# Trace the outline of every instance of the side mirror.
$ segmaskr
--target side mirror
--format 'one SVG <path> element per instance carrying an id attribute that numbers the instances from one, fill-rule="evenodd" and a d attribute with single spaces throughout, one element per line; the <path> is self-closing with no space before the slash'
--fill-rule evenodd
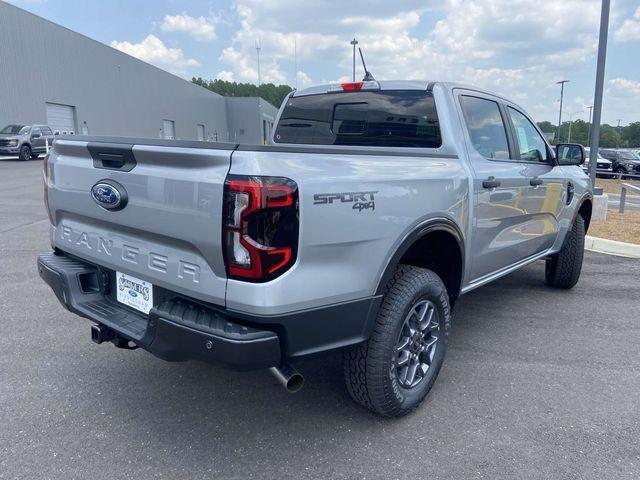
<path id="1" fill-rule="evenodd" d="M 559 165 L 565 166 L 574 165 L 581 165 L 585 162 L 586 154 L 583 146 L 579 144 L 558 144 L 556 147 L 556 157 Z"/>

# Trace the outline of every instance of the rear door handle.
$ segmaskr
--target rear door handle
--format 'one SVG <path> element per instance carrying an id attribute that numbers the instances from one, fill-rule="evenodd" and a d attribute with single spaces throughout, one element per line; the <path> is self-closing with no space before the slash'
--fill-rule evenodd
<path id="1" fill-rule="evenodd" d="M 483 188 L 489 189 L 498 187 L 502 184 L 501 183 L 500 181 L 495 179 L 495 177 L 491 176 L 488 179 L 483 181 L 482 184 Z"/>
<path id="2" fill-rule="evenodd" d="M 530 179 L 530 185 L 535 187 L 539 186 L 543 184 L 543 180 L 538 178 L 534 178 Z"/>

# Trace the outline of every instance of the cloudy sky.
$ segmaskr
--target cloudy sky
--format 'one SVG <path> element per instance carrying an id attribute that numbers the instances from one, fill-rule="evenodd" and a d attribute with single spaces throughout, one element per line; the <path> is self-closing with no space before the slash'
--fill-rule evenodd
<path id="1" fill-rule="evenodd" d="M 557 121 L 559 90 L 556 81 L 567 78 L 565 116 L 588 119 L 586 106 L 592 103 L 600 8 L 600 0 L 582 0 L 315 0 L 311 2 L 296 0 L 108 0 L 80 2 L 76 0 L 11 0 L 14 4 L 183 77 L 197 76 L 257 83 L 256 41 L 261 45 L 261 81 L 303 86 L 348 79 L 351 72 L 351 40 L 355 35 L 363 48 L 369 69 L 379 79 L 432 79 L 458 81 L 483 87 L 506 95 L 518 102 L 538 120 Z M 619 118 L 624 124 L 640 120 L 640 3 L 636 0 L 612 0 L 603 120 L 614 125 Z M 294 45 L 297 45 L 297 72 L 294 58 Z"/>

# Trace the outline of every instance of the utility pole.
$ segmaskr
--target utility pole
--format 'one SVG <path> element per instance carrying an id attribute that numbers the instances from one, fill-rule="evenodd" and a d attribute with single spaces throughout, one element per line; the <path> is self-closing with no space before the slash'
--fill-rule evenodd
<path id="1" fill-rule="evenodd" d="M 353 70 L 352 81 L 355 82 L 356 76 L 355 78 L 356 60 L 356 46 L 358 42 L 355 37 L 354 37 L 352 41 L 350 43 L 353 47 Z"/>
<path id="2" fill-rule="evenodd" d="M 257 64 L 258 84 L 258 88 L 261 84 L 260 65 L 260 52 L 261 48 L 260 41 L 256 39 L 255 44 L 255 48 L 257 52 Z"/>
<path id="3" fill-rule="evenodd" d="M 606 59 L 606 53 L 608 34 L 610 4 L 610 0 L 602 0 L 597 64 L 593 119 L 593 132 L 590 145 L 590 159 L 589 166 L 592 185 L 595 185 L 598 152 L 600 132 L 604 79 Z"/>
<path id="4" fill-rule="evenodd" d="M 569 82 L 569 80 L 563 80 L 556 82 L 556 83 L 561 85 L 561 93 L 560 100 L 559 113 L 559 117 L 557 131 L 557 143 L 561 142 L 560 141 L 560 133 L 562 114 L 563 100 L 564 84 Z"/>
<path id="5" fill-rule="evenodd" d="M 585 107 L 589 110 L 589 115 L 588 134 L 588 139 L 587 143 L 588 145 L 590 144 L 591 132 L 592 112 L 593 110 L 593 105 Z"/>
<path id="6" fill-rule="evenodd" d="M 620 127 L 621 119 L 617 119 L 617 125 L 616 134 L 617 132 L 616 141 L 616 148 L 620 148 L 619 142 L 620 140 Z"/>

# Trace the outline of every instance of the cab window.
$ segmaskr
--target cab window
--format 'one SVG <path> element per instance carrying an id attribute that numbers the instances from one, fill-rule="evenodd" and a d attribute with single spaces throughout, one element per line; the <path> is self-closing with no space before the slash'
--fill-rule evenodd
<path id="1" fill-rule="evenodd" d="M 440 148 L 442 141 L 435 101 L 431 92 L 415 90 L 382 91 L 359 91 L 297 96 L 290 97 L 280 117 L 274 136 L 275 143 L 351 146 L 417 148 Z"/>
<path id="2" fill-rule="evenodd" d="M 494 101 L 477 97 L 462 95 L 460 98 L 461 105 L 471 142 L 477 151 L 486 158 L 491 159 L 509 159 L 510 157 L 506 131 L 505 126 L 498 104 Z"/>
<path id="3" fill-rule="evenodd" d="M 541 163 L 550 163 L 551 159 L 545 141 L 529 119 L 520 112 L 512 107 L 508 107 L 508 111 L 514 128 L 515 140 L 521 161 Z"/>

